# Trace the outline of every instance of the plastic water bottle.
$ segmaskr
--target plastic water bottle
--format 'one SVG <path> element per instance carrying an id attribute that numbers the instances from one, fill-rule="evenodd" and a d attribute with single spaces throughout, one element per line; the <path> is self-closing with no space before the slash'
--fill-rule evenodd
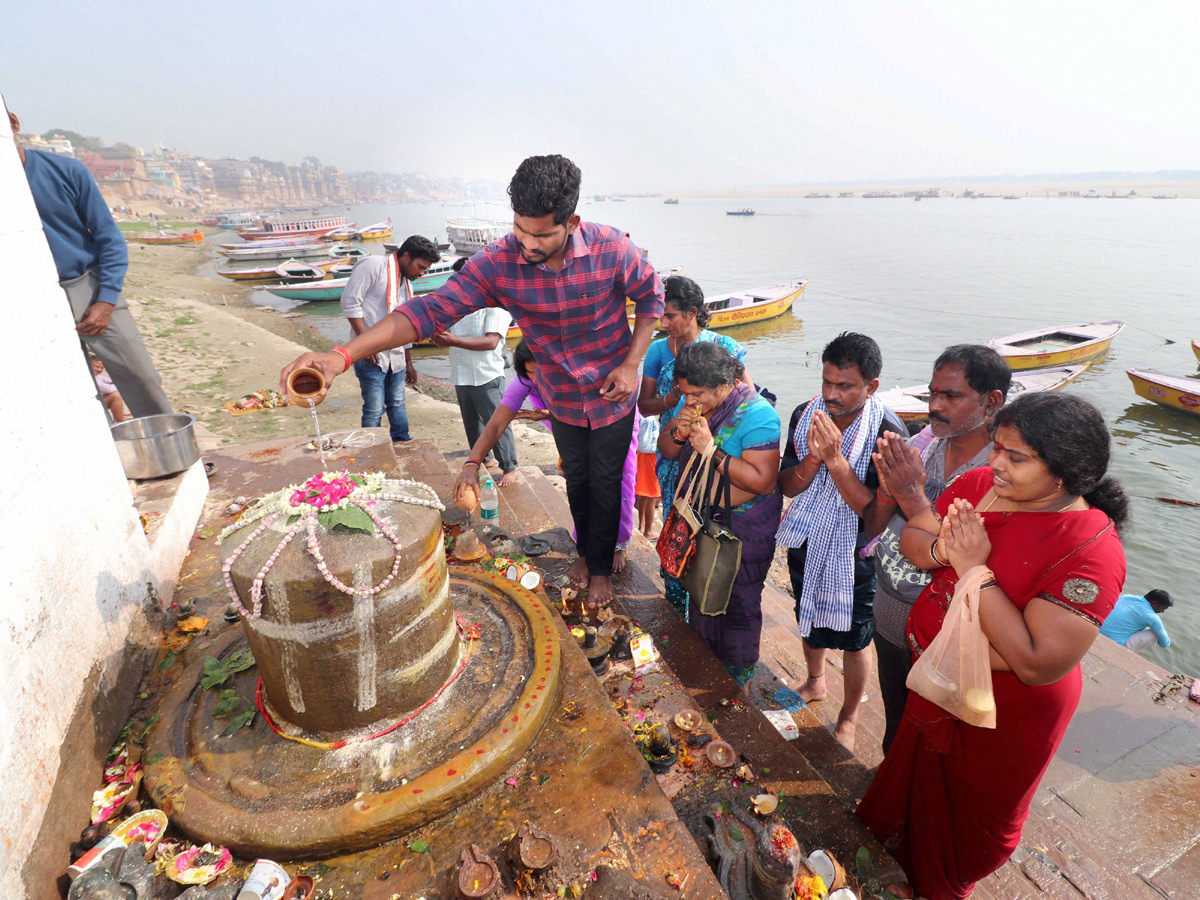
<path id="1" fill-rule="evenodd" d="M 480 518 L 485 522 L 493 524 L 498 523 L 498 491 L 490 474 L 485 473 L 480 478 L 481 495 L 480 512 Z"/>

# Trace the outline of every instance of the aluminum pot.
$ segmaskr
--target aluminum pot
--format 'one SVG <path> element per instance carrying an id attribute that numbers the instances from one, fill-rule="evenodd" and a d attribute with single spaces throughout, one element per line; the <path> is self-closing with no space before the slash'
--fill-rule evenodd
<path id="1" fill-rule="evenodd" d="M 186 470 L 199 459 L 200 454 L 194 431 L 195 418 L 189 414 L 173 413 L 137 418 L 111 425 L 111 432 L 125 473 L 128 478 L 142 480 L 174 475 Z"/>

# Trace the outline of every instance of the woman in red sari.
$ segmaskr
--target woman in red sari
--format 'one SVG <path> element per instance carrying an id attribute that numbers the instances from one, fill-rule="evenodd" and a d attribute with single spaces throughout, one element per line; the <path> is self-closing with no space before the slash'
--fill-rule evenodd
<path id="1" fill-rule="evenodd" d="M 915 660 L 937 635 L 959 578 L 975 566 L 987 565 L 995 579 L 980 591 L 980 625 L 990 641 L 997 723 L 995 730 L 968 725 L 912 691 L 895 739 L 858 811 L 859 817 L 898 858 L 919 896 L 933 900 L 957 900 L 969 896 L 975 883 L 1002 866 L 1018 845 L 1030 802 L 1078 704 L 1083 684 L 1079 665 L 1123 587 L 1126 563 L 1118 532 L 1128 516 L 1128 498 L 1114 478 L 1106 477 L 1111 439 L 1100 413 L 1090 403 L 1069 395 L 1031 394 L 1020 398 L 997 414 L 990 466 L 964 474 L 936 500 L 936 508 L 910 519 L 901 536 L 901 549 L 914 564 L 933 571 L 933 580 L 918 599 L 908 619 L 908 638 Z"/>

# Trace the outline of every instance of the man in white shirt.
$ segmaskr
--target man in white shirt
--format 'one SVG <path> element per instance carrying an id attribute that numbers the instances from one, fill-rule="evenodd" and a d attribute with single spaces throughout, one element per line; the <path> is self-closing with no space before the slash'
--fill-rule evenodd
<path id="1" fill-rule="evenodd" d="M 437 345 L 449 348 L 450 379 L 455 389 L 468 441 L 468 448 L 474 445 L 501 401 L 504 389 L 505 339 L 512 319 L 509 313 L 499 307 L 489 307 L 472 313 L 460 320 L 446 331 L 432 336 L 431 341 Z M 517 460 L 511 428 L 506 428 L 494 447 L 503 474 L 498 485 L 505 488 L 516 479 Z M 464 257 L 455 263 L 454 271 L 458 272 L 467 261 Z"/>
<path id="2" fill-rule="evenodd" d="M 418 234 L 407 238 L 394 253 L 364 257 L 354 266 L 339 304 L 355 335 L 360 335 L 413 296 L 412 281 L 424 275 L 428 267 L 441 258 L 434 243 Z M 416 385 L 417 374 L 411 359 L 411 345 L 384 351 L 354 364 L 363 397 L 361 427 L 379 427 L 386 408 L 392 442 L 409 441 L 410 437 L 404 399 L 405 383 Z"/>

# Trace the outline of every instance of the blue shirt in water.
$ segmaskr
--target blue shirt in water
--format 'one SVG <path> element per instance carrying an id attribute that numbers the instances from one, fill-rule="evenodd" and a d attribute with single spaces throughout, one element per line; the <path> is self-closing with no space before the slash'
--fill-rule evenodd
<path id="1" fill-rule="evenodd" d="M 25 153 L 25 172 L 60 279 L 64 281 L 79 277 L 90 269 L 96 269 L 99 279 L 98 301 L 116 304 L 128 266 L 127 245 L 94 179 L 83 164 L 68 157 L 27 149 Z"/>
<path id="2" fill-rule="evenodd" d="M 1148 628 L 1156 635 L 1158 645 L 1165 648 L 1170 646 L 1170 640 L 1161 619 L 1144 596 L 1126 594 L 1122 594 L 1100 629 L 1100 633 L 1123 646 L 1134 634 Z"/>

